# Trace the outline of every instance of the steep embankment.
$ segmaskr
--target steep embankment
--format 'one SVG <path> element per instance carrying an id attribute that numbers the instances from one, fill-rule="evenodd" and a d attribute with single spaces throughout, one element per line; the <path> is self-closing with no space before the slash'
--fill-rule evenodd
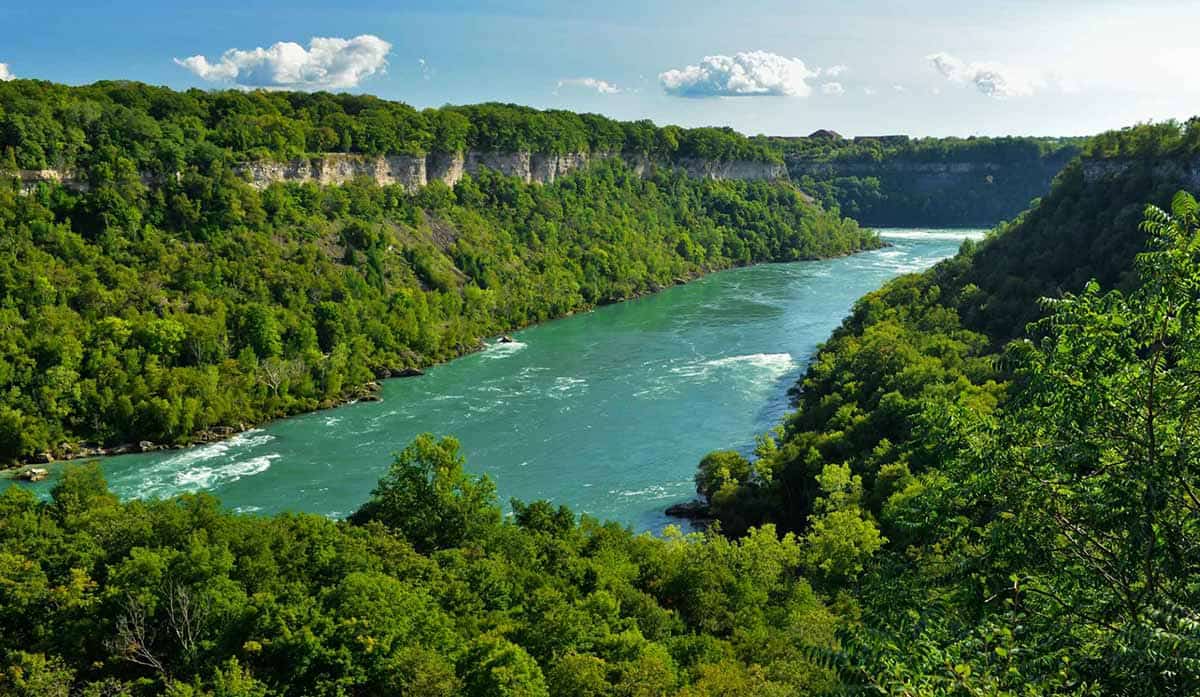
<path id="1" fill-rule="evenodd" d="M 341 186 L 283 184 L 256 190 L 229 168 L 193 171 L 146 188 L 137 180 L 106 182 L 83 191 L 41 185 L 32 195 L 18 195 L 19 186 L 0 187 L 0 210 L 8 236 L 0 271 L 3 329 L 0 345 L 0 455 L 4 460 L 74 456 L 95 452 L 94 446 L 144 442 L 175 444 L 214 437 L 245 425 L 358 397 L 374 378 L 408 372 L 477 348 L 480 338 L 605 303 L 637 296 L 707 272 L 742 264 L 835 256 L 878 245 L 877 237 L 811 205 L 786 183 L 705 180 L 662 168 L 645 179 L 615 158 L 542 186 L 484 169 L 451 187 L 427 186 L 416 191 L 360 180 Z"/>
<path id="2" fill-rule="evenodd" d="M 1191 194 L 1200 193 L 1200 118 L 1183 126 L 1170 122 L 1097 136 L 1086 155 L 1063 170 L 1049 195 L 1014 221 L 924 274 L 902 277 L 862 299 L 816 357 L 798 388 L 796 411 L 759 448 L 755 463 L 734 452 L 711 453 L 701 464 L 697 481 L 730 532 L 769 520 L 800 533 L 811 555 L 822 559 L 823 589 L 856 610 L 839 652 L 829 658 L 850 686 L 881 694 L 1197 694 L 1200 638 L 1195 570 L 1200 562 L 1200 432 L 1196 420 L 1200 270 L 1200 206 Z"/>
<path id="3" fill-rule="evenodd" d="M 0 460 L 61 457 L 139 441 L 172 444 L 217 437 L 250 423 L 337 403 L 369 392 L 373 378 L 412 371 L 476 348 L 481 337 L 658 289 L 709 271 L 743 264 L 841 255 L 879 244 L 876 237 L 816 208 L 785 181 L 781 156 L 728 129 L 688 129 L 498 104 L 418 110 L 368 96 L 272 92 L 180 92 L 129 82 L 106 82 L 80 87 L 16 79 L 0 83 L 0 214 L 6 234 L 0 288 Z"/>
<path id="4" fill-rule="evenodd" d="M 910 473 L 935 465 L 937 445 L 914 440 L 914 429 L 922 413 L 943 399 L 986 414 L 1005 398 L 1007 373 L 999 357 L 1005 343 L 1024 334 L 1026 325 L 1043 314 L 1039 299 L 1077 292 L 1092 278 L 1105 287 L 1128 288 L 1135 280 L 1132 272 L 1134 256 L 1144 250 L 1145 236 L 1139 228 L 1146 203 L 1166 206 L 1178 190 L 1200 191 L 1200 157 L 1186 139 L 1157 153 L 1133 152 L 1127 147 L 1092 153 L 1068 165 L 1039 203 L 977 244 L 967 243 L 956 257 L 923 274 L 902 277 L 860 300 L 851 314 L 818 353 L 797 389 L 797 410 L 786 419 L 782 439 L 753 468 L 744 464 L 735 476 L 709 474 L 703 487 L 729 530 L 770 520 L 792 529 L 805 529 L 820 487 L 816 478 L 828 464 L 846 463 L 863 478 L 867 499 L 876 511 Z M 1200 131 L 1194 125 L 1186 133 L 1193 139 Z M 1137 130 L 1119 142 L 1133 142 Z"/>

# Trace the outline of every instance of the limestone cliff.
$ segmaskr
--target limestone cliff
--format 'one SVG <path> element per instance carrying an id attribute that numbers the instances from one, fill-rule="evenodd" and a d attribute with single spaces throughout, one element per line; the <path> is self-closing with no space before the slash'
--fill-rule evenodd
<path id="1" fill-rule="evenodd" d="M 640 176 L 646 176 L 656 167 L 680 167 L 693 177 L 726 180 L 774 180 L 787 178 L 787 171 L 783 164 L 751 161 L 722 161 L 682 158 L 675 162 L 659 161 L 645 155 L 613 152 L 573 153 L 492 152 L 471 150 L 464 153 L 431 153 L 427 155 L 400 155 L 374 156 L 332 153 L 321 156 L 285 161 L 268 160 L 243 163 L 234 167 L 253 187 L 264 188 L 274 182 L 306 183 L 312 182 L 324 185 L 344 184 L 360 177 L 366 177 L 381 185 L 401 185 L 413 191 L 433 181 L 441 181 L 452 186 L 466 174 L 475 174 L 486 168 L 528 182 L 550 183 L 593 162 L 620 157 Z M 58 183 L 75 190 L 87 190 L 87 181 L 69 171 L 47 170 L 20 170 L 18 174 L 24 190 L 29 191 L 42 182 Z M 155 183 L 152 177 L 144 176 L 143 181 L 149 185 Z"/>
<path id="2" fill-rule="evenodd" d="M 1106 179 L 1122 176 L 1137 167 L 1143 167 L 1151 177 L 1157 181 L 1170 181 L 1192 192 L 1200 192 L 1200 156 L 1186 159 L 1155 160 L 1151 163 L 1141 160 L 1129 158 L 1087 159 L 1082 162 L 1082 171 L 1085 182 L 1090 184 Z"/>
<path id="3" fill-rule="evenodd" d="M 1074 150 L 1064 150 L 1050 155 L 1022 157 L 1004 161 L 969 160 L 928 161 L 896 155 L 877 161 L 816 161 L 790 156 L 786 162 L 790 177 L 802 189 L 865 224 L 877 226 L 991 226 L 1003 219 L 1010 219 L 1028 207 L 1031 199 L 1046 194 L 1054 177 L 1074 155 Z"/>

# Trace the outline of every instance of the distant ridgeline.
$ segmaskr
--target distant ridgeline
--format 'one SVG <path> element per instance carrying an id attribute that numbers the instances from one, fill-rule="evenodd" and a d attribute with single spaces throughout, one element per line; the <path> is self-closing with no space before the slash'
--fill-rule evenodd
<path id="1" fill-rule="evenodd" d="M 923 226 L 989 226 L 1013 217 L 1048 190 L 1053 178 L 1080 150 L 1086 138 L 933 138 L 911 139 L 904 135 L 844 138 L 832 131 L 820 130 L 806 138 L 758 137 L 751 140 L 776 150 L 783 155 L 790 177 L 801 189 L 828 206 L 837 206 L 842 213 L 868 225 Z"/>
<path id="2" fill-rule="evenodd" d="M 413 189 L 437 179 L 453 187 L 464 175 L 486 168 L 530 182 L 548 183 L 595 160 L 621 158 L 642 176 L 659 166 L 683 168 L 691 176 L 716 179 L 773 180 L 787 177 L 780 154 L 729 129 L 658 127 L 649 121 L 619 122 L 596 115 L 501 104 L 444 107 L 419 111 L 407 105 L 364 95 L 287 92 L 182 92 L 130 82 L 102 82 L 80 88 L 19 79 L 0 86 L 0 170 L 16 171 L 28 190 L 43 181 L 62 183 L 76 190 L 89 187 L 118 154 L 149 185 L 175 176 L 191 167 L 205 168 L 222 161 L 260 187 L 276 182 L 341 184 L 360 176 Z"/>
<path id="3" fill-rule="evenodd" d="M 83 88 L 20 80 L 0 84 L 0 463 L 204 441 L 274 417 L 330 406 L 371 392 L 375 378 L 408 373 L 478 348 L 481 338 L 648 292 L 730 266 L 836 256 L 880 245 L 878 237 L 815 205 L 770 171 L 783 171 L 779 155 L 730 131 L 620 123 L 596 116 L 488 105 L 422 111 L 370 97 L 325 94 L 176 91 L 132 83 L 103 83 Z"/>

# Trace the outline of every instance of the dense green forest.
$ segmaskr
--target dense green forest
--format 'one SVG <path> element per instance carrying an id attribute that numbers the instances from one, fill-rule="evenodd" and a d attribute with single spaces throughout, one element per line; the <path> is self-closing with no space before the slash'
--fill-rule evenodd
<path id="1" fill-rule="evenodd" d="M 450 188 L 436 182 L 415 194 L 363 181 L 340 187 L 277 185 L 260 192 L 249 187 L 219 161 L 155 188 L 143 187 L 127 159 L 117 156 L 112 178 L 83 194 L 44 185 L 35 195 L 21 196 L 15 185 L 0 186 L 0 317 L 0 461 L 69 452 L 64 443 L 186 442 L 196 434 L 335 404 L 372 379 L 457 356 L 478 346 L 482 337 L 654 290 L 712 270 L 743 264 L 834 256 L 878 245 L 876 236 L 808 204 L 787 184 L 700 181 L 666 169 L 646 180 L 614 160 L 545 187 L 486 172 Z"/>
<path id="2" fill-rule="evenodd" d="M 454 439 L 422 436 L 402 450 L 367 502 L 344 522 L 301 513 L 267 517 L 231 513 L 206 494 L 120 503 L 95 465 L 69 466 L 44 502 L 19 486 L 0 494 L 0 695 L 234 697 L 278 695 L 783 696 L 802 694 L 1007 695 L 1196 694 L 1200 689 L 1200 426 L 1194 418 L 1200 358 L 1200 206 L 1191 195 L 1200 151 L 1200 120 L 1142 126 L 1096 137 L 1032 208 L 928 272 L 902 277 L 862 299 L 814 359 L 796 391 L 797 410 L 758 443 L 753 459 L 729 450 L 706 456 L 695 479 L 720 523 L 705 535 L 638 535 L 543 502 L 515 503 L 505 519 L 489 479 L 471 477 Z M 138 172 L 147 161 L 123 153 L 103 128 L 86 137 L 87 193 L 44 185 L 28 196 L 0 186 L 0 446 L 11 459 L 84 438 L 113 442 L 150 432 L 169 442 L 205 428 L 330 404 L 370 377 L 458 354 L 485 334 L 643 292 L 707 270 L 758 261 L 839 254 L 879 243 L 853 222 L 810 206 L 787 184 L 695 181 L 664 169 L 646 180 L 611 161 L 544 187 L 489 173 L 414 193 L 373 185 L 248 187 L 229 166 L 250 151 L 200 140 L 160 186 L 145 187 Z"/>
<path id="3" fill-rule="evenodd" d="M 1193 185 L 1200 149 L 1200 118 L 1186 123 L 1141 126 L 1096 138 L 1084 159 L 1069 166 L 1037 206 L 926 273 L 902 277 L 860 300 L 845 323 L 820 350 L 796 390 L 797 407 L 776 432 L 762 437 L 752 460 L 734 452 L 714 452 L 701 463 L 696 483 L 731 535 L 768 523 L 797 533 L 838 560 L 843 588 L 861 602 L 862 623 L 829 658 L 852 684 L 877 684 L 905 694 L 1195 694 L 1200 662 L 1200 601 L 1194 581 L 1200 530 L 1200 452 L 1195 414 L 1197 344 L 1196 305 L 1200 284 L 1200 208 L 1180 187 Z M 1087 168 L 1110 167 L 1106 175 L 1086 176 Z"/>
<path id="4" fill-rule="evenodd" d="M 370 500 L 346 523 L 308 514 L 265 517 L 230 514 L 208 495 L 186 496 L 166 501 L 120 503 L 107 491 L 96 465 L 70 468 L 44 503 L 19 486 L 0 492 L 0 694 L 36 697 L 151 695 L 232 697 L 378 695 L 444 696 L 757 695 L 782 697 L 832 688 L 836 675 L 814 650 L 834 647 L 835 615 L 800 572 L 806 563 L 798 539 L 765 528 L 741 540 L 637 537 L 619 525 L 575 518 L 570 511 L 543 503 L 514 504 L 514 518 L 503 522 L 489 480 L 467 477 L 454 440 L 421 437 L 403 451 Z"/>
<path id="5" fill-rule="evenodd" d="M 29 81 L 0 82 L 0 149 L 20 166 L 75 165 L 87 171 L 88 191 L 43 185 L 29 196 L 0 171 L 0 440 L 0 462 L 77 453 L 77 444 L 180 443 L 283 415 L 329 406 L 357 394 L 365 382 L 470 352 L 486 336 L 658 289 L 705 272 L 742 264 L 835 256 L 879 245 L 878 239 L 852 222 L 812 207 L 788 184 L 699 181 L 667 168 L 643 180 L 618 161 L 606 162 L 549 186 L 531 185 L 486 171 L 451 188 L 437 182 L 416 193 L 362 181 L 338 187 L 280 184 L 256 191 L 233 171 L 238 158 L 302 153 L 305 139 L 263 141 L 270 128 L 241 139 L 237 124 L 292 124 L 344 123 L 350 134 L 375 134 L 378 113 L 402 115 L 428 125 L 444 118 L 459 124 L 469 144 L 490 147 L 610 147 L 608 142 L 541 141 L 547 128 L 565 138 L 642 133 L 613 122 L 493 105 L 420 113 L 404 105 L 365 97 L 292 93 L 178 92 L 131 83 L 101 83 L 80 89 Z M 345 149 L 368 152 L 446 146 L 442 141 L 367 142 L 354 135 L 342 139 Z M 147 187 L 140 174 L 147 170 L 178 173 Z M 390 122 L 383 130 L 400 139 L 410 132 Z M 702 134 L 682 140 L 701 148 Z"/>
<path id="6" fill-rule="evenodd" d="M 468 149 L 509 152 L 524 150 L 545 153 L 588 152 L 625 152 L 643 154 L 666 161 L 676 158 L 739 159 L 779 162 L 780 153 L 726 128 L 657 127 L 650 121 L 620 122 L 597 115 L 555 110 L 543 111 L 511 104 L 488 104 L 417 110 L 406 104 L 365 95 L 272 91 L 181 91 L 124 81 L 70 87 L 44 81 L 14 80 L 0 83 L 0 167 L 31 169 L 58 168 L 103 178 L 118 155 L 144 173 L 171 176 L 190 167 L 206 168 L 214 160 L 236 161 L 289 159 L 332 152 L 374 155 L 458 152 Z"/>
<path id="7" fill-rule="evenodd" d="M 835 208 L 864 224 L 884 226 L 991 226 L 1014 217 L 1048 189 L 1052 179 L 1088 143 L 1086 138 L 979 137 L 963 138 L 909 138 L 904 136 L 864 137 L 849 139 L 813 138 L 769 138 L 760 136 L 751 140 L 782 152 L 796 185 L 831 209 Z"/>
<path id="8" fill-rule="evenodd" d="M 737 536 L 639 536 L 544 503 L 513 502 L 513 518 L 503 520 L 489 479 L 469 477 L 455 440 L 421 436 L 400 453 L 367 502 L 345 522 L 308 515 L 232 515 L 203 493 L 150 502 L 117 502 L 94 464 L 70 467 L 44 502 L 18 486 L 0 493 L 0 619 L 3 623 L 0 694 L 261 697 L 269 695 L 666 695 L 711 697 L 813 694 L 1008 695 L 1195 694 L 1200 647 L 1195 570 L 1200 509 L 1194 396 L 1200 351 L 1200 203 L 1180 192 L 1169 213 L 1150 206 L 1140 227 L 1149 239 L 1128 292 L 1102 292 L 1096 283 L 1044 305 L 1049 316 L 1005 352 L 1008 389 L 929 389 L 921 396 L 900 461 L 877 443 L 872 472 L 853 462 L 819 462 L 810 514 L 793 534 L 768 523 Z M 907 316 L 899 303 L 880 322 L 919 321 L 872 349 L 910 378 L 936 371 L 930 362 L 952 354 L 951 310 L 935 311 L 938 295 L 926 287 Z M 722 497 L 744 471 L 763 484 L 792 442 L 764 439 L 754 464 L 731 452 L 708 457 L 697 483 Z M 905 342 L 904 331 L 931 335 L 927 361 Z"/>

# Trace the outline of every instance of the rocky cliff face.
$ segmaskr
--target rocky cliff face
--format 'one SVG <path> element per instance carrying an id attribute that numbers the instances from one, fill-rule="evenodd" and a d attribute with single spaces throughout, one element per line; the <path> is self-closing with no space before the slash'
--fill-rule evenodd
<path id="1" fill-rule="evenodd" d="M 776 163 L 740 160 L 722 161 L 707 160 L 695 158 L 685 158 L 678 162 L 691 177 L 719 180 L 744 180 L 748 181 L 765 180 L 769 181 L 788 178 L 788 169 L 783 163 Z"/>
<path id="2" fill-rule="evenodd" d="M 1200 192 L 1200 157 L 1193 157 L 1189 159 L 1157 160 L 1150 164 L 1140 160 L 1123 158 L 1103 159 L 1090 159 L 1082 161 L 1082 169 L 1085 182 L 1091 184 L 1103 180 L 1125 175 L 1136 167 L 1146 167 L 1148 174 L 1158 181 L 1178 182 L 1178 185 L 1192 192 Z"/>
<path id="3" fill-rule="evenodd" d="M 806 175 L 822 180 L 844 177 L 875 177 L 886 180 L 903 181 L 906 189 L 932 195 L 949 193 L 963 186 L 989 186 L 1000 190 L 1011 185 L 1030 190 L 1033 196 L 1048 190 L 1052 178 L 1069 161 L 1065 158 L 1046 158 L 1010 163 L 980 162 L 922 162 L 900 159 L 886 160 L 879 162 L 815 162 L 789 159 L 787 165 L 790 175 L 796 180 Z M 1027 197 L 1021 203 L 1028 203 Z"/>
<path id="4" fill-rule="evenodd" d="M 714 161 L 695 159 L 682 159 L 674 163 L 658 162 L 645 155 L 610 152 L 553 154 L 549 153 L 472 151 L 464 153 L 433 153 L 426 155 L 369 156 L 333 153 L 318 157 L 285 161 L 258 161 L 241 164 L 236 168 L 255 188 L 264 188 L 275 182 L 308 183 L 335 185 L 347 183 L 359 177 L 366 177 L 381 185 L 400 185 L 413 191 L 433 181 L 441 181 L 452 186 L 466 174 L 475 174 L 485 168 L 529 182 L 550 183 L 567 174 L 584 168 L 593 162 L 620 157 L 640 176 L 645 176 L 657 166 L 681 167 L 691 176 L 700 178 L 742 180 L 774 180 L 787 178 L 787 168 L 781 164 L 746 161 Z M 58 183 L 76 190 L 87 190 L 87 182 L 69 171 L 48 170 L 21 170 L 18 174 L 24 191 L 32 191 L 40 182 Z M 151 177 L 142 177 L 146 184 L 154 184 Z"/>

